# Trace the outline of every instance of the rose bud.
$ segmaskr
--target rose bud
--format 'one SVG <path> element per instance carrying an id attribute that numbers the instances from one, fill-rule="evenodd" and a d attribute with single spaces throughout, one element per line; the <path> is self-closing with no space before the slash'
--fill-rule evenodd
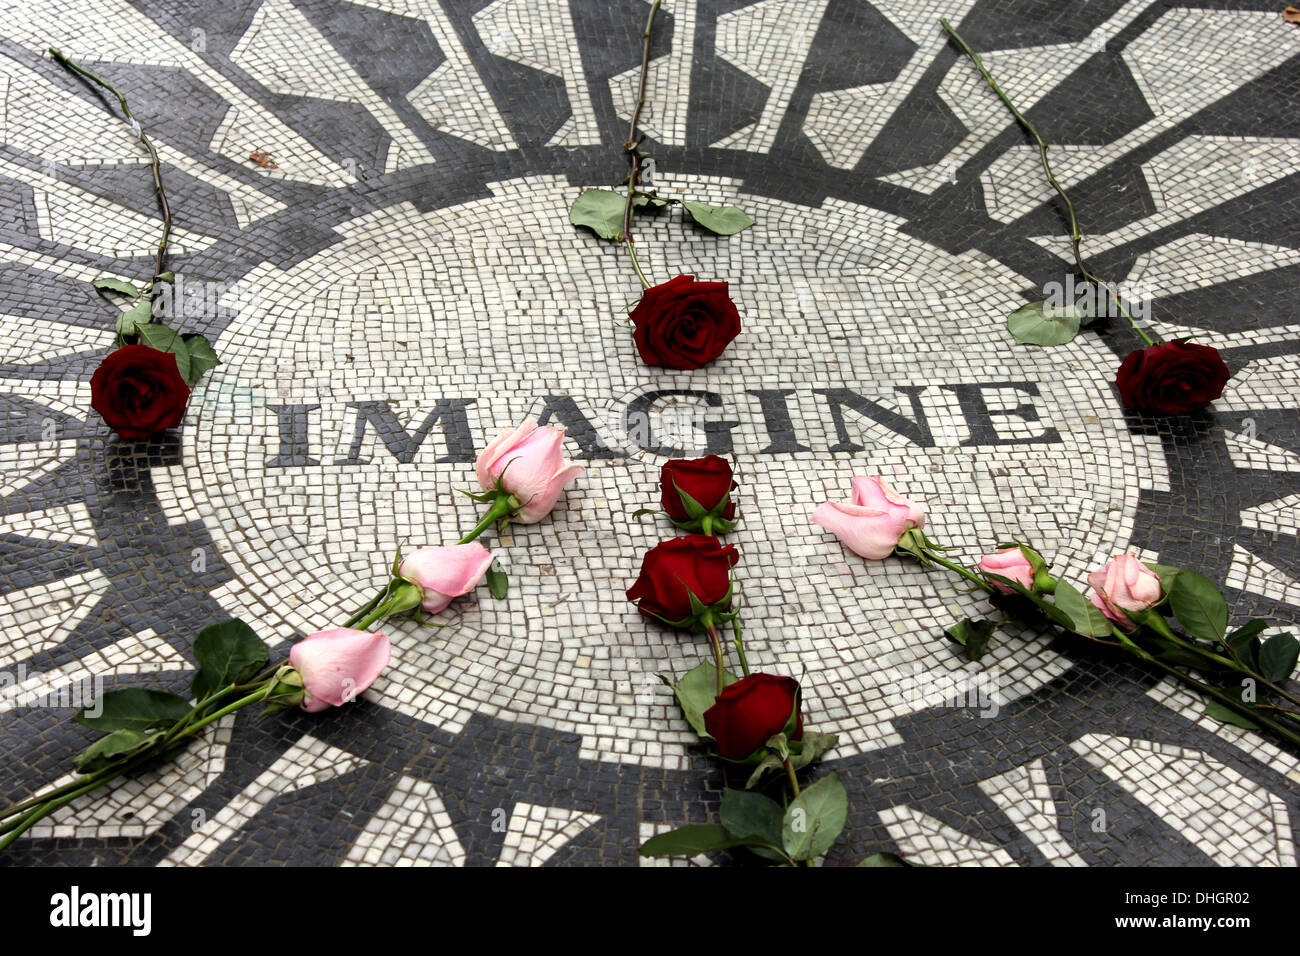
<path id="1" fill-rule="evenodd" d="M 419 587 L 421 591 L 421 603 L 426 613 L 435 614 L 445 609 L 454 598 L 465 594 L 474 589 L 484 577 L 493 559 L 489 551 L 477 542 L 463 544 L 423 547 L 412 552 L 401 561 L 398 574 L 403 579 Z"/>
<path id="2" fill-rule="evenodd" d="M 1133 351 L 1125 358 L 1118 370 L 1116 381 L 1123 403 L 1130 408 L 1166 415 L 1184 414 L 1202 409 L 1220 397 L 1231 373 L 1215 348 L 1183 341 L 1173 341 Z"/>
<path id="3" fill-rule="evenodd" d="M 383 632 L 370 633 L 348 628 L 336 628 L 311 634 L 291 648 L 290 663 L 300 676 L 305 694 L 301 705 L 307 712 L 316 712 L 351 701 L 370 686 L 389 663 L 391 651 L 389 637 Z"/>
<path id="4" fill-rule="evenodd" d="M 1160 602 L 1164 595 L 1159 576 L 1132 554 L 1124 554 L 1112 558 L 1104 567 L 1089 574 L 1088 582 L 1095 592 L 1089 596 L 1091 602 L 1124 631 L 1134 630 L 1137 625 L 1126 612 L 1139 613 L 1150 609 Z"/>
<path id="5" fill-rule="evenodd" d="M 741 761 L 747 759 L 773 736 L 784 731 L 794 717 L 795 729 L 791 739 L 802 740 L 802 717 L 797 712 L 800 691 L 798 682 L 791 678 L 759 673 L 754 673 L 725 687 L 714 703 L 703 715 L 706 731 L 715 740 L 719 752 L 726 760 Z"/>
<path id="6" fill-rule="evenodd" d="M 739 314 L 729 296 L 727 282 L 697 282 L 692 276 L 680 275 L 664 283 L 647 289 L 629 317 L 634 327 L 634 340 L 642 359 L 647 365 L 686 370 L 697 369 L 718 357 L 741 330 Z"/>
<path id="7" fill-rule="evenodd" d="M 853 482 L 853 502 L 849 504 L 825 502 L 813 513 L 813 521 L 835 534 L 853 552 L 865 558 L 879 560 L 889 556 L 896 548 L 904 534 L 924 527 L 924 505 L 899 495 L 878 476 L 867 478 L 855 478 Z"/>
<path id="8" fill-rule="evenodd" d="M 109 353 L 91 377 L 91 405 L 103 418 L 106 423 L 125 440 L 144 439 L 158 432 L 180 426 L 191 390 L 182 377 L 173 354 L 137 344 L 124 346 Z"/>
<path id="9" fill-rule="evenodd" d="M 507 429 L 480 453 L 475 464 L 479 483 L 486 493 L 503 492 L 514 501 L 511 511 L 511 519 L 522 524 L 537 523 L 554 509 L 565 487 L 584 471 L 584 467 L 565 461 L 562 448 L 565 428 L 539 425 L 534 419 L 529 419 L 513 432 Z"/>
<path id="10" fill-rule="evenodd" d="M 1015 582 L 1028 590 L 1038 593 L 1051 593 L 1055 591 L 1056 581 L 1048 572 L 1046 562 L 1037 551 L 1022 545 L 1010 545 L 982 557 L 978 563 L 979 570 L 984 573 L 986 581 L 996 590 L 1004 594 L 1016 593 L 1013 588 L 999 581 L 989 579 L 989 575 L 995 575 Z"/>
<path id="11" fill-rule="evenodd" d="M 731 499 L 731 491 L 737 487 L 730 464 L 721 456 L 710 455 L 692 460 L 675 459 L 666 462 L 661 469 L 661 506 L 673 523 L 684 530 L 697 531 L 707 534 L 725 533 L 735 528 L 736 505 Z"/>
<path id="12" fill-rule="evenodd" d="M 982 556 L 978 563 L 978 569 L 986 574 L 992 574 L 1011 580 L 1029 590 L 1033 588 L 1034 574 L 1033 565 L 1018 546 L 1000 549 L 992 554 Z M 996 580 L 989 580 L 990 585 L 999 592 L 1006 594 L 1015 593 L 1014 589 Z"/>
<path id="13" fill-rule="evenodd" d="M 739 556 L 733 544 L 724 546 L 713 536 L 693 534 L 664 541 L 645 554 L 638 579 L 626 593 L 629 600 L 635 603 L 642 614 L 675 626 L 702 630 L 728 612 L 731 605 L 730 569 L 738 562 Z"/>

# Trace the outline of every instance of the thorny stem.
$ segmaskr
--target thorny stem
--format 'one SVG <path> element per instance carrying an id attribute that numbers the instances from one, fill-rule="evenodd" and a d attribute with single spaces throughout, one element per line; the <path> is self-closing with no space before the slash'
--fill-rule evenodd
<path id="1" fill-rule="evenodd" d="M 987 69 L 979 55 L 967 43 L 945 17 L 939 20 L 945 31 L 970 58 L 992 90 L 1008 108 L 1016 120 L 1034 139 L 1038 145 L 1041 165 L 1048 181 L 1064 203 L 1068 214 L 1072 249 L 1077 269 L 1086 281 L 1106 290 L 1130 324 L 1147 346 L 1156 345 L 1155 341 L 1136 321 L 1121 301 L 1117 291 L 1094 274 L 1087 268 L 1081 253 L 1082 236 L 1075 206 L 1064 188 L 1053 173 L 1048 157 L 1049 146 L 1033 125 L 1016 106 Z"/>
<path id="2" fill-rule="evenodd" d="M 152 175 L 163 218 L 163 229 L 156 253 L 153 277 L 145 288 L 145 294 L 150 291 L 163 271 L 164 258 L 168 246 L 172 223 L 171 211 L 161 178 L 160 161 L 156 148 L 132 113 L 123 93 L 98 75 L 72 61 L 55 48 L 49 48 L 48 52 L 55 60 L 70 70 L 87 78 L 112 93 L 117 99 L 124 115 L 130 122 L 131 128 L 150 155 Z"/>
<path id="3" fill-rule="evenodd" d="M 629 254 L 631 263 L 636 274 L 642 286 L 643 290 L 649 289 L 651 284 L 642 270 L 637 258 L 632 239 L 625 236 L 625 244 Z"/>
<path id="4" fill-rule="evenodd" d="M 653 0 L 643 33 L 642 58 L 637 97 L 630 122 L 628 138 L 622 146 L 629 160 L 630 172 L 627 181 L 628 188 L 623 217 L 622 241 L 627 248 L 633 268 L 644 290 L 650 288 L 651 284 L 646 277 L 637 259 L 631 234 L 631 225 L 634 202 L 642 174 L 639 148 L 638 122 L 645 103 L 654 22 L 663 0 Z"/>

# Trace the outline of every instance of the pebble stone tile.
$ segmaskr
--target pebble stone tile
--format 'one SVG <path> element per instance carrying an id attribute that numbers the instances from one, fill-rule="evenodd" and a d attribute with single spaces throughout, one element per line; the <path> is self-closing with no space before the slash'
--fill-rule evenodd
<path id="1" fill-rule="evenodd" d="M 865 563 L 808 520 L 821 500 L 847 498 L 853 475 L 878 474 L 929 507 L 928 531 L 966 560 L 1002 539 L 1033 542 L 1073 581 L 1119 551 L 1202 571 L 1224 585 L 1237 621 L 1266 615 L 1282 630 L 1300 624 L 1300 33 L 1267 2 L 976 0 L 666 0 L 656 30 L 642 126 L 660 195 L 743 206 L 757 225 L 721 240 L 664 211 L 636 221 L 639 256 L 657 282 L 679 273 L 729 281 L 745 330 L 721 359 L 694 373 L 641 365 L 624 318 L 639 289 L 622 250 L 568 224 L 568 206 L 583 188 L 616 184 L 636 89 L 647 0 L 0 0 L 0 678 L 0 799 L 12 802 L 63 778 L 88 734 L 67 719 L 88 693 L 149 683 L 185 690 L 195 632 L 229 616 L 247 620 L 281 656 L 303 634 L 341 623 L 380 583 L 396 546 L 451 542 L 474 523 L 473 456 L 499 432 L 528 416 L 567 427 L 567 453 L 587 467 L 550 520 L 488 540 L 512 578 L 505 601 L 481 588 L 442 614 L 444 629 L 392 620 L 393 666 L 358 702 L 336 713 L 227 717 L 171 765 L 69 804 L 9 849 L 4 864 L 461 866 L 734 865 L 738 856 L 643 861 L 639 842 L 674 826 L 715 820 L 724 775 L 691 733 L 659 675 L 683 673 L 704 654 L 699 641 L 643 621 L 624 598 L 644 552 L 673 529 L 633 510 L 654 504 L 659 465 L 669 457 L 730 454 L 739 476 L 738 576 L 749 659 L 766 671 L 805 675 L 807 721 L 840 740 L 815 773 L 838 772 L 850 791 L 851 817 L 826 866 L 894 850 L 928 866 L 1296 865 L 1300 753 L 1214 720 L 1179 686 L 1082 643 L 1011 626 L 978 665 L 957 654 L 942 630 L 981 606 L 950 579 L 899 560 Z M 1154 332 L 1220 347 L 1235 377 L 1206 412 L 1171 420 L 1125 411 L 1112 384 L 1118 361 L 1138 343 L 1123 320 L 1104 320 L 1055 350 L 1014 346 L 1003 316 L 1071 274 L 1066 225 L 1025 136 L 938 26 L 949 17 L 1040 129 L 1080 210 L 1092 270 L 1134 291 Z M 120 441 L 89 408 L 89 377 L 110 348 L 117 303 L 94 292 L 91 278 L 146 276 L 159 223 L 145 154 L 104 95 L 44 55 L 53 45 L 121 88 L 158 147 L 176 220 L 162 311 L 212 340 L 223 361 L 194 391 L 183 426 L 150 442 Z"/>

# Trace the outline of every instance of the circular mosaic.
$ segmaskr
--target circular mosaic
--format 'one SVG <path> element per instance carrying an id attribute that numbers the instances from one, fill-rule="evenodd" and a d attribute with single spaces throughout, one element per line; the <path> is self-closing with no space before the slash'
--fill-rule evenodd
<path id="1" fill-rule="evenodd" d="M 615 306 L 635 297 L 634 280 L 618 252 L 574 231 L 566 216 L 574 189 L 553 178 L 492 183 L 490 197 L 425 213 L 401 204 L 343 223 L 342 240 L 287 270 L 263 264 L 229 292 L 242 306 L 216 344 L 225 361 L 191 403 L 179 464 L 165 477 L 182 513 L 199 513 L 235 580 L 220 603 L 280 638 L 344 618 L 371 595 L 398 545 L 448 542 L 473 524 L 474 505 L 452 491 L 473 481 L 472 456 L 501 427 L 531 414 L 570 426 L 570 453 L 589 465 L 554 522 L 513 530 L 498 552 L 516 582 L 508 600 L 457 604 L 455 626 L 438 632 L 394 620 L 397 665 L 375 689 L 376 700 L 455 733 L 474 712 L 581 733 L 584 753 L 681 765 L 689 732 L 664 733 L 676 706 L 655 675 L 685 672 L 700 657 L 699 643 L 642 621 L 623 597 L 649 545 L 676 532 L 666 523 L 628 517 L 656 500 L 658 466 L 670 455 L 731 454 L 742 476 L 739 583 L 751 660 L 779 673 L 809 666 L 810 708 L 819 726 L 841 735 L 840 755 L 875 749 L 895 740 L 892 719 L 949 697 L 956 673 L 978 673 L 996 707 L 1044 685 L 1070 666 L 1038 641 L 1002 640 L 982 667 L 965 662 L 934 642 L 966 602 L 942 575 L 858 560 L 808 520 L 820 500 L 845 497 L 852 475 L 879 473 L 930 504 L 933 534 L 964 552 L 1005 539 L 1032 541 L 1076 577 L 1128 546 L 1140 490 L 1151 475 L 1146 441 L 1130 433 L 1110 386 L 1115 357 L 1092 336 L 1060 349 L 1019 349 L 1002 334 L 1000 317 L 1016 307 L 1024 279 L 977 252 L 955 257 L 901 232 L 898 218 L 842 201 L 813 209 L 767 198 L 743 198 L 759 225 L 725 243 L 663 217 L 641 228 L 641 259 L 707 277 L 730 276 L 746 329 L 721 360 L 695 373 L 666 373 L 640 364 Z M 718 203 L 741 201 L 735 186 L 676 176 L 666 188 Z"/>

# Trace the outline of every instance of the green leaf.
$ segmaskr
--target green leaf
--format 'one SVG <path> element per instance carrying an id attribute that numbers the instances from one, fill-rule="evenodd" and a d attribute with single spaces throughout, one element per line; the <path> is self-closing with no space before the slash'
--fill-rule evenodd
<path id="1" fill-rule="evenodd" d="M 801 791 L 786 810 L 782 825 L 783 846 L 790 857 L 797 860 L 808 860 L 820 855 L 830 848 L 846 823 L 848 808 L 847 793 L 837 774 L 831 773 Z"/>
<path id="2" fill-rule="evenodd" d="M 130 755 L 137 751 L 142 750 L 157 738 L 158 733 L 145 733 L 135 730 L 123 728 L 112 732 L 95 741 L 73 760 L 73 767 L 78 773 L 85 774 L 92 773 L 106 766 L 115 759 Z"/>
<path id="3" fill-rule="evenodd" d="M 686 674 L 679 683 L 672 688 L 687 720 L 699 736 L 706 739 L 712 739 L 705 729 L 703 713 L 714 705 L 716 697 L 716 669 L 711 663 L 703 662 Z M 736 678 L 724 669 L 723 676 L 724 686 L 734 683 Z"/>
<path id="4" fill-rule="evenodd" d="M 1239 653 L 1268 627 L 1268 621 L 1261 619 L 1251 619 L 1245 624 L 1224 637 L 1224 643 Z"/>
<path id="5" fill-rule="evenodd" d="M 188 349 L 183 338 L 173 330 L 159 323 L 151 323 L 136 326 L 141 343 L 159 351 L 168 352 L 175 356 L 180 375 L 188 383 L 190 379 L 190 362 Z"/>
<path id="6" fill-rule="evenodd" d="M 149 324 L 152 312 L 152 303 L 148 300 L 140 300 L 123 312 L 118 315 L 116 329 L 118 335 L 122 337 L 133 337 L 139 335 L 139 330 Z"/>
<path id="7" fill-rule="evenodd" d="M 1023 306 L 1015 311 L 1008 317 L 1007 326 L 1017 343 L 1044 346 L 1055 346 L 1070 342 L 1079 332 L 1081 317 L 1073 305 L 1054 307 L 1043 301 L 1036 301 Z"/>
<path id="8" fill-rule="evenodd" d="M 589 228 L 602 238 L 617 241 L 622 240 L 623 220 L 626 202 L 626 197 L 614 191 L 602 189 L 588 189 L 579 195 L 572 205 L 570 211 L 570 222 L 575 226 Z"/>
<path id="9" fill-rule="evenodd" d="M 198 333 L 189 333 L 181 336 L 185 344 L 189 357 L 189 375 L 186 381 L 191 386 L 195 385 L 206 372 L 220 364 L 220 360 L 209 342 L 204 336 Z"/>
<path id="10" fill-rule="evenodd" d="M 1169 595 L 1169 606 L 1180 625 L 1191 635 L 1202 640 L 1219 643 L 1227 634 L 1228 607 L 1217 586 L 1205 576 L 1192 571 L 1182 570 L 1175 579 Z"/>
<path id="11" fill-rule="evenodd" d="M 770 771 L 783 768 L 783 762 L 776 754 L 768 753 L 756 765 L 744 788 L 749 790 L 758 784 L 764 775 Z"/>
<path id="12" fill-rule="evenodd" d="M 720 811 L 720 821 L 733 838 L 752 838 L 774 846 L 782 845 L 783 808 L 773 800 L 759 793 L 728 788 L 724 793 Z"/>
<path id="13" fill-rule="evenodd" d="M 506 596 L 508 589 L 508 576 L 495 559 L 487 570 L 486 577 L 490 592 L 496 599 L 501 599 Z"/>
<path id="14" fill-rule="evenodd" d="M 97 291 L 101 292 L 110 291 L 129 296 L 134 299 L 140 298 L 141 293 L 134 284 L 111 276 L 102 276 L 92 280 L 92 284 Z"/>
<path id="15" fill-rule="evenodd" d="M 94 730 L 104 733 L 127 729 L 145 732 L 157 728 L 170 726 L 190 712 L 191 704 L 176 694 L 151 688 L 129 688 L 105 692 L 97 702 L 101 712 L 96 716 L 83 709 L 73 719 Z"/>
<path id="16" fill-rule="evenodd" d="M 1078 314 L 1081 327 L 1088 327 L 1104 314 L 1104 310 L 1099 309 L 1102 293 L 1093 287 L 1092 294 L 1086 294 L 1077 299 L 1073 305 Z"/>
<path id="17" fill-rule="evenodd" d="M 1232 709 L 1216 701 L 1211 701 L 1206 704 L 1205 715 L 1218 721 L 1251 730 L 1257 730 L 1261 727 L 1256 722 Z"/>
<path id="18" fill-rule="evenodd" d="M 669 205 L 668 201 L 660 198 L 642 193 L 638 193 L 633 200 L 633 208 L 649 206 L 655 209 L 659 209 Z"/>
<path id="19" fill-rule="evenodd" d="M 1151 629 L 1147 628 L 1136 635 L 1134 639 L 1145 646 L 1146 650 L 1165 663 L 1200 669 L 1206 666 L 1204 657 L 1177 642 L 1173 641 Z M 1149 611 L 1148 614 L 1154 614 L 1154 611 Z"/>
<path id="20" fill-rule="evenodd" d="M 234 619 L 206 627 L 195 638 L 193 652 L 199 667 L 190 688 L 195 701 L 201 701 L 212 693 L 233 684 L 244 683 L 269 664 L 268 648 L 252 628 L 241 620 Z"/>
<path id="21" fill-rule="evenodd" d="M 158 274 L 155 278 L 155 282 L 161 282 L 171 284 L 175 282 L 175 272 L 168 270 Z"/>
<path id="22" fill-rule="evenodd" d="M 968 618 L 955 624 L 944 632 L 947 637 L 965 648 L 966 655 L 970 661 L 979 661 L 984 655 L 996 626 L 995 622 L 987 620 L 976 620 Z"/>
<path id="23" fill-rule="evenodd" d="M 1259 671 L 1269 682 L 1278 683 L 1287 680 L 1295 669 L 1300 652 L 1300 644 L 1291 633 L 1280 633 L 1271 636 L 1262 645 L 1259 651 Z"/>
<path id="24" fill-rule="evenodd" d="M 686 201 L 681 204 L 696 223 L 715 234 L 727 236 L 735 234 L 753 225 L 755 221 L 739 208 L 730 206 L 718 207 L 698 202 Z"/>
<path id="25" fill-rule="evenodd" d="M 1181 572 L 1180 568 L 1154 563 L 1148 563 L 1145 565 L 1159 577 L 1162 590 L 1165 595 L 1165 601 L 1168 597 L 1172 592 L 1176 583 L 1177 577 Z"/>
<path id="26" fill-rule="evenodd" d="M 1070 618 L 1072 630 L 1087 637 L 1107 636 L 1111 634 L 1111 622 L 1103 613 L 1084 597 L 1082 593 L 1065 580 L 1058 580 L 1055 592 L 1056 607 Z"/>
<path id="27" fill-rule="evenodd" d="M 863 859 L 857 866 L 862 867 L 913 867 L 917 865 L 908 862 L 898 855 L 887 852 L 878 852 Z"/>
<path id="28" fill-rule="evenodd" d="M 789 745 L 791 753 L 791 762 L 797 771 L 807 766 L 834 747 L 838 741 L 837 735 L 821 733 L 806 730 L 800 741 L 791 741 Z"/>
<path id="29" fill-rule="evenodd" d="M 639 854 L 643 856 L 693 856 L 701 853 L 743 846 L 765 846 L 761 841 L 743 838 L 733 838 L 724 827 L 716 825 L 687 825 L 651 838 L 640 847 Z"/>
<path id="30" fill-rule="evenodd" d="M 805 730 L 800 741 L 790 741 L 787 745 L 792 765 L 796 771 L 805 768 L 838 744 L 838 735 L 821 733 Z M 779 755 L 768 752 L 755 766 L 745 785 L 745 789 L 749 790 L 758 784 L 764 775 L 773 770 L 783 771 L 783 763 Z"/>

